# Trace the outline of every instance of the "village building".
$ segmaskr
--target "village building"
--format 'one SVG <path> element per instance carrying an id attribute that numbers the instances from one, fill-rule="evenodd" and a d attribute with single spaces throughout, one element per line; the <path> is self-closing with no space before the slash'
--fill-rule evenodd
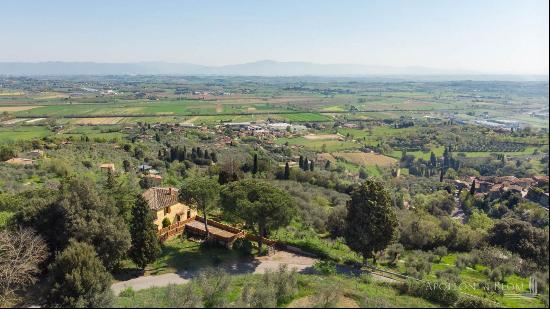
<path id="1" fill-rule="evenodd" d="M 162 228 L 162 223 L 165 218 L 169 219 L 171 224 L 193 218 L 197 215 L 197 211 L 188 206 L 178 201 L 179 190 L 171 187 L 163 188 L 165 187 L 154 187 L 147 190 L 143 193 L 143 196 L 147 202 L 150 208 L 155 214 L 155 218 L 154 222 L 160 231 Z"/>
<path id="2" fill-rule="evenodd" d="M 99 166 L 101 170 L 106 171 L 114 172 L 115 170 L 115 165 L 112 163 L 102 163 L 104 164 L 100 164 L 100 166 Z"/>
<path id="3" fill-rule="evenodd" d="M 148 175 L 144 175 L 143 178 L 148 179 L 153 186 L 158 186 L 161 184 L 163 177 L 160 175 L 150 174 L 146 174 Z"/>

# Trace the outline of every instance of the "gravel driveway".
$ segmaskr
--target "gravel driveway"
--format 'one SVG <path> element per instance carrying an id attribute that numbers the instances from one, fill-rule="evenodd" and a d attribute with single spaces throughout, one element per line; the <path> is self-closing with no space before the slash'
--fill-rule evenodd
<path id="1" fill-rule="evenodd" d="M 261 274 L 269 270 L 276 270 L 282 265 L 287 265 L 289 269 L 294 269 L 298 272 L 303 273 L 307 273 L 312 271 L 312 266 L 318 260 L 313 258 L 298 255 L 283 251 L 276 251 L 273 255 L 258 257 L 252 260 L 244 261 L 220 265 L 224 270 L 231 274 Z M 183 272 L 171 273 L 152 276 L 142 276 L 125 281 L 118 282 L 112 285 L 113 292 L 117 295 L 123 290 L 130 287 L 135 291 L 152 287 L 162 287 L 171 284 L 183 284 L 189 282 L 198 272 L 181 271 Z"/>

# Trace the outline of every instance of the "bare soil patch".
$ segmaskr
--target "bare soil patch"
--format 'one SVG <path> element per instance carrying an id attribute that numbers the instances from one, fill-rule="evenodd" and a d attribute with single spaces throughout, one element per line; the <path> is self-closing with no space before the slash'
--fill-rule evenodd
<path id="1" fill-rule="evenodd" d="M 317 303 L 316 296 L 307 296 L 295 300 L 290 303 L 286 308 L 313 308 Z M 336 303 L 336 308 L 361 308 L 356 301 L 350 298 L 345 296 L 341 296 L 338 300 L 337 305 Z"/>
<path id="2" fill-rule="evenodd" d="M 3 111 L 11 112 L 15 112 L 29 110 L 40 107 L 43 107 L 41 106 L 36 106 L 32 105 L 34 106 L 0 106 L 0 112 L 5 112 Z"/>

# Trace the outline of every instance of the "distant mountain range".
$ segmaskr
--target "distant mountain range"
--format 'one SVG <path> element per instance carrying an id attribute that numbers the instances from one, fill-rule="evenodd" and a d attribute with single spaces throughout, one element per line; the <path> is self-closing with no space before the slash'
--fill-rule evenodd
<path id="1" fill-rule="evenodd" d="M 375 66 L 352 64 L 322 64 L 307 62 L 283 62 L 268 60 L 233 65 L 215 66 L 207 66 L 184 63 L 152 62 L 118 63 L 78 62 L 0 62 L 0 75 L 24 75 L 28 76 L 35 75 L 214 75 L 263 76 L 447 76 L 451 75 L 470 76 L 498 76 L 496 75 L 483 75 L 478 72 L 454 70 L 436 69 L 424 67 L 401 67 Z M 547 81 L 547 77 L 542 79 Z"/>

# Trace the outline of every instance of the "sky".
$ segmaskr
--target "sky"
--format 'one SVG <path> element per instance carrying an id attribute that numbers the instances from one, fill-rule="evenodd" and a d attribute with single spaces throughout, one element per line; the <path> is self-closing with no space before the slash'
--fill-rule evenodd
<path id="1" fill-rule="evenodd" d="M 336 1 L 306 0 L 242 0 L 130 1 L 2 0 L 0 4 L 0 61 L 18 61 L 25 62 L 58 61 L 130 62 L 153 61 L 182 62 L 214 66 L 266 60 L 358 64 L 403 67 L 423 67 L 474 71 L 484 73 L 527 74 L 549 74 L 549 9 L 547 0 L 340 0 Z"/>

